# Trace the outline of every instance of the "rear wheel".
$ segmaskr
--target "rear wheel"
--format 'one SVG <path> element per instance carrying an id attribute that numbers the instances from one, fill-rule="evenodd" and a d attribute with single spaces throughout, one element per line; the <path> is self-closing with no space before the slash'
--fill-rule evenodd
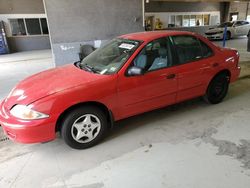
<path id="1" fill-rule="evenodd" d="M 229 76 L 225 73 L 221 73 L 213 78 L 213 79 L 210 83 L 206 92 L 205 96 L 203 97 L 205 101 L 211 104 L 217 104 L 221 102 L 225 97 L 227 94 L 229 86 Z"/>
<path id="2" fill-rule="evenodd" d="M 107 119 L 103 111 L 93 106 L 87 106 L 79 108 L 78 108 L 74 110 L 67 114 L 62 124 L 61 134 L 66 144 L 75 149 L 83 149 L 91 147 L 95 145 L 103 139 L 107 130 Z"/>

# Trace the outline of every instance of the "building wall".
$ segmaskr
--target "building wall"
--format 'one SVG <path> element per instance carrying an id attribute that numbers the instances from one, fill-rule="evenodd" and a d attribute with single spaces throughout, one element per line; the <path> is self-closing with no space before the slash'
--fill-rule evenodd
<path id="1" fill-rule="evenodd" d="M 150 2 L 145 4 L 145 11 L 148 12 L 199 12 L 216 11 L 220 11 L 220 3 L 212 2 L 163 2 L 165 1 L 160 2 L 154 1 L 150 1 Z"/>
<path id="2" fill-rule="evenodd" d="M 10 51 L 12 52 L 16 52 L 34 50 L 49 49 L 50 47 L 50 42 L 49 37 L 48 35 L 40 36 L 11 36 L 10 26 L 9 21 L 9 19 L 22 18 L 27 18 L 46 17 L 44 8 L 43 4 L 43 0 L 0 0 L 0 20 L 3 20 L 7 34 L 7 40 L 9 44 Z"/>
<path id="3" fill-rule="evenodd" d="M 24 51 L 37 50 L 50 49 L 50 43 L 49 36 L 36 36 L 24 37 L 20 36 L 22 37 L 9 37 L 7 38 L 9 47 L 11 52 L 17 52 Z"/>
<path id="4" fill-rule="evenodd" d="M 221 23 L 228 21 L 229 10 L 230 6 L 230 2 L 221 2 L 220 5 L 220 9 L 221 19 Z"/>
<path id="5" fill-rule="evenodd" d="M 80 44 L 90 43 L 98 47 L 102 42 L 122 34 L 139 31 L 143 31 L 142 6 L 142 0 L 76 0 L 72 1 L 68 0 L 44 0 L 49 26 L 52 44 L 52 47 L 55 59 L 55 63 L 58 65 L 69 63 L 79 60 L 78 55 L 80 48 Z"/>
<path id="6" fill-rule="evenodd" d="M 39 14 L 44 13 L 43 0 L 0 0 L 0 14 L 35 14 L 33 13 Z"/>
<path id="7" fill-rule="evenodd" d="M 231 12 L 232 13 L 238 12 L 239 13 L 238 18 L 238 20 L 245 20 L 247 16 L 247 10 L 248 12 L 247 8 L 249 8 L 248 5 L 249 2 L 232 2 L 231 4 L 230 2 L 229 15 L 229 17 Z M 230 16 L 229 18 L 228 16 L 228 20 L 230 20 Z M 249 12 L 248 14 L 250 14 Z"/>

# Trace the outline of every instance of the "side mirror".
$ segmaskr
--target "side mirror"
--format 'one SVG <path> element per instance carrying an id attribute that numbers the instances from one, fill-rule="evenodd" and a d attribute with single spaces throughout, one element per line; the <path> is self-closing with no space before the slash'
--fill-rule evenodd
<path id="1" fill-rule="evenodd" d="M 128 77 L 129 76 L 133 76 L 142 75 L 144 74 L 144 72 L 143 68 L 135 66 L 133 66 L 129 68 L 127 72 Z"/>

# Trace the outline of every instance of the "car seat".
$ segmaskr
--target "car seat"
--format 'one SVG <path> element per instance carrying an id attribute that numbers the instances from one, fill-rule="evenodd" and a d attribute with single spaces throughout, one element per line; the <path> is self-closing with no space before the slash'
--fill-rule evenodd
<path id="1" fill-rule="evenodd" d="M 140 54 L 135 60 L 134 65 L 143 69 L 145 69 L 147 62 L 147 56 L 143 54 Z"/>
<path id="2" fill-rule="evenodd" d="M 155 59 L 150 68 L 148 69 L 149 71 L 158 69 L 162 68 L 167 67 L 167 61 L 168 63 L 167 56 L 167 50 L 164 48 L 160 48 L 158 52 L 159 53 L 159 57 L 155 58 Z"/>

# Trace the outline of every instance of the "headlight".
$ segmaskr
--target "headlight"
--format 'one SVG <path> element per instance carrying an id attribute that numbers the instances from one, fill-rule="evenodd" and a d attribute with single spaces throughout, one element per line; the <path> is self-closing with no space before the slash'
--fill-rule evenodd
<path id="1" fill-rule="evenodd" d="M 47 118 L 50 116 L 36 111 L 34 110 L 33 110 L 27 106 L 23 105 L 15 105 L 10 111 L 11 115 L 12 115 L 18 118 L 26 120 L 35 120 L 40 119 Z"/>
<path id="2" fill-rule="evenodd" d="M 220 33 L 224 33 L 224 31 L 218 31 L 217 33 L 219 34 Z"/>

